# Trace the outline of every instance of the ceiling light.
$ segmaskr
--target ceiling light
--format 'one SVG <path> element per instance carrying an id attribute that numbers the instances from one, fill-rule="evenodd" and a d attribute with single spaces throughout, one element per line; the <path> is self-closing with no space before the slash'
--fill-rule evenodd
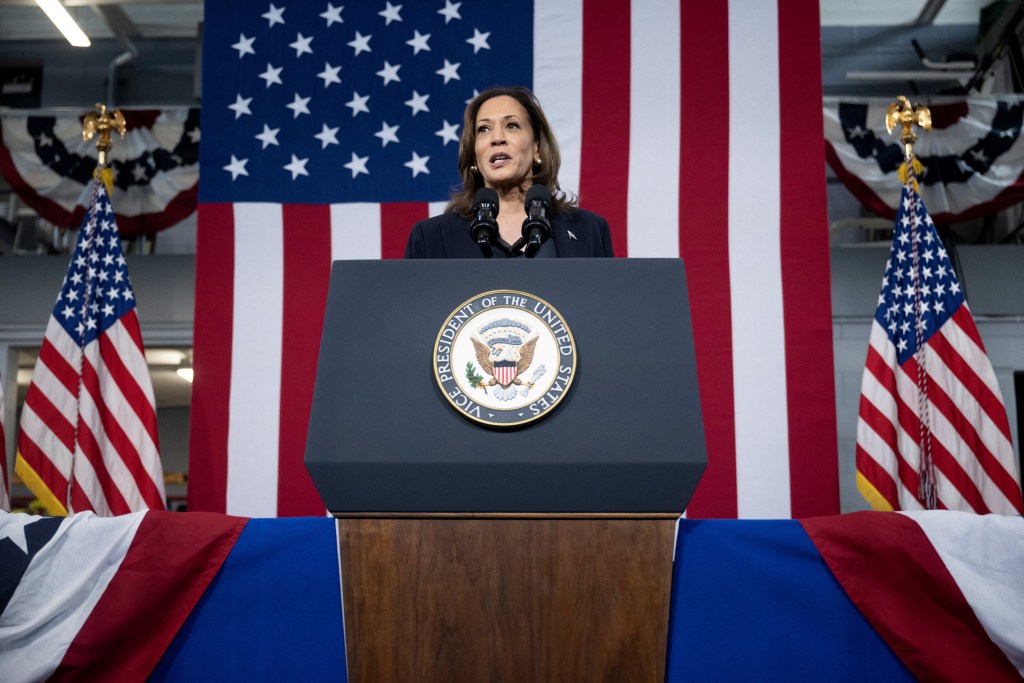
<path id="1" fill-rule="evenodd" d="M 35 0 L 37 4 L 47 15 L 51 21 L 60 31 L 72 46 L 79 47 L 87 47 L 91 45 L 90 40 L 58 0 Z"/>

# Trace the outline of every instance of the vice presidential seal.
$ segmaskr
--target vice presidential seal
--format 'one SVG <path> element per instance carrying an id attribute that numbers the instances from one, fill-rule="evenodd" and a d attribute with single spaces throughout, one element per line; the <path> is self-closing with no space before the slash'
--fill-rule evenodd
<path id="1" fill-rule="evenodd" d="M 498 290 L 480 294 L 462 304 L 449 315 L 440 329 L 434 348 L 434 370 L 439 387 L 449 402 L 461 413 L 470 419 L 483 424 L 505 427 L 520 426 L 541 418 L 555 407 L 567 393 L 576 371 L 576 350 L 572 334 L 562 316 L 547 302 L 529 293 L 509 290 Z"/>

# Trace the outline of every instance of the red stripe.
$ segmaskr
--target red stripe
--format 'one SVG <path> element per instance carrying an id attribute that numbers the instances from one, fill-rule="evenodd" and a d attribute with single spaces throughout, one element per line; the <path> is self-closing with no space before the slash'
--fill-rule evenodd
<path id="1" fill-rule="evenodd" d="M 922 530 L 912 519 L 900 514 L 861 512 L 804 520 L 802 524 L 834 575 L 855 605 L 915 676 L 921 681 L 997 681 L 1020 680 L 1020 676 L 1006 656 L 990 639 L 948 570 Z"/>
<path id="2" fill-rule="evenodd" d="M 630 4 L 629 0 L 583 0 L 582 101 L 588 105 L 583 107 L 581 125 L 581 172 L 579 193 L 581 205 L 607 219 L 610 225 L 614 253 L 621 258 L 627 256 L 628 236 L 626 189 L 628 185 L 630 118 Z"/>
<path id="3" fill-rule="evenodd" d="M 151 510 L 145 516 L 119 568 L 73 641 L 50 681 L 146 681 L 228 556 L 246 522 L 243 518 L 201 513 L 172 513 Z"/>
<path id="4" fill-rule="evenodd" d="M 729 156 L 721 135 L 708 135 L 707 113 L 712 107 L 718 120 L 728 120 L 729 106 L 728 35 L 728 4 L 724 2 L 682 2 L 680 6 L 681 140 L 679 197 L 680 253 L 686 264 L 688 286 L 705 432 L 709 463 L 687 511 L 689 517 L 737 517 L 737 508 L 731 315 L 728 250 L 728 167 L 721 162 Z"/>
<path id="5" fill-rule="evenodd" d="M 129 435 L 115 414 L 115 410 L 121 410 L 125 408 L 122 397 L 113 395 L 108 396 L 103 394 L 99 372 L 106 373 L 106 369 L 95 368 L 88 359 L 83 365 L 83 387 L 91 396 L 102 425 L 107 449 L 105 460 L 116 457 L 121 461 L 134 481 L 147 508 L 164 509 L 165 503 L 160 492 L 143 463 L 140 451 L 142 444 L 141 435 Z M 135 511 L 139 509 L 135 504 L 126 502 L 130 511 Z"/>
<path id="6" fill-rule="evenodd" d="M 1005 407 L 1002 401 L 982 379 L 976 367 L 982 364 L 991 365 L 987 355 L 966 359 L 952 346 L 943 329 L 929 339 L 928 344 L 943 360 L 964 387 L 974 398 L 1007 440 L 1012 440 Z M 959 316 L 959 312 L 952 318 L 959 325 L 965 322 L 965 318 L 973 328 L 973 321 L 969 313 L 965 311 L 963 316 Z M 984 347 L 979 344 L 979 348 L 984 355 Z"/>
<path id="7" fill-rule="evenodd" d="M 44 338 L 39 355 L 39 359 L 72 396 L 77 396 L 79 388 L 79 376 L 78 371 L 50 339 Z"/>
<path id="8" fill-rule="evenodd" d="M 67 507 L 67 494 L 68 481 L 60 472 L 54 464 L 49 455 L 45 454 L 39 447 L 22 429 L 18 438 L 18 450 L 23 460 L 33 469 L 53 495 Z"/>
<path id="9" fill-rule="evenodd" d="M 324 515 L 325 507 L 304 465 L 305 445 L 331 267 L 331 236 L 330 207 L 326 205 L 286 205 L 282 207 L 285 238 L 283 242 L 282 355 L 280 405 L 277 516 Z"/>
<path id="10" fill-rule="evenodd" d="M 727 2 L 683 2 L 680 7 L 680 93 L 679 246 L 686 268 L 700 391 L 700 402 L 708 448 L 708 466 L 686 511 L 690 517 L 735 517 L 737 513 L 736 488 L 736 447 L 732 376 L 732 329 L 729 280 L 729 173 L 708 171 L 721 168 L 729 153 L 720 136 L 708 136 L 708 101 L 715 102 L 716 116 L 729 120 L 729 23 Z"/>
<path id="11" fill-rule="evenodd" d="M 77 457 L 86 457 L 94 472 L 94 480 L 89 484 L 98 484 L 105 501 L 88 499 L 77 469 L 73 472 L 72 493 L 72 504 L 74 513 L 90 509 L 101 515 L 116 515 L 126 514 L 131 511 L 122 494 L 115 484 L 103 460 L 103 455 L 96 436 L 84 420 L 80 422 L 77 434 L 77 442 L 81 452 Z"/>
<path id="12" fill-rule="evenodd" d="M 835 395 L 833 361 L 828 222 L 824 185 L 807 182 L 821 174 L 821 158 L 808 152 L 807 140 L 824 138 L 821 102 L 821 60 L 820 41 L 810 39 L 820 35 L 817 0 L 798 2 L 778 0 L 780 140 L 780 241 L 786 364 L 791 513 L 794 518 L 840 513 L 839 484 L 835 401 L 821 399 Z"/>
<path id="13" fill-rule="evenodd" d="M 895 456 L 897 465 L 897 473 L 889 473 L 889 476 L 897 475 L 902 485 L 916 497 L 919 484 L 919 474 L 909 463 L 899 447 L 898 432 L 895 425 L 892 421 L 892 416 L 888 416 L 883 413 L 862 394 L 859 412 L 859 416 L 864 422 L 871 429 L 891 447 Z M 893 509 L 901 509 L 897 499 L 892 502 Z"/>
<path id="14" fill-rule="evenodd" d="M 931 380 L 931 376 L 929 372 L 929 401 L 954 427 L 962 442 L 963 448 L 967 449 L 987 476 L 1019 512 L 1021 511 L 1021 489 L 1014 478 L 987 447 L 974 426 L 976 419 L 969 418 L 945 391 Z M 971 476 L 972 481 L 976 478 Z"/>
<path id="15" fill-rule="evenodd" d="M 30 407 L 44 425 L 69 451 L 73 450 L 75 425 L 68 420 L 50 400 L 37 382 L 33 382 L 27 391 L 25 405 Z"/>
<path id="16" fill-rule="evenodd" d="M 384 259 L 395 259 L 403 257 L 405 249 L 412 226 L 417 222 L 429 218 L 429 204 L 422 202 L 409 202 L 405 203 L 386 203 L 381 205 L 381 254 Z"/>
<path id="17" fill-rule="evenodd" d="M 195 374 L 192 393 L 190 426 L 188 508 L 193 511 L 226 512 L 228 419 L 230 390 L 233 313 L 234 223 L 232 204 L 200 204 L 198 211 L 193 365 Z"/>
<path id="18" fill-rule="evenodd" d="M 858 444 L 856 448 L 856 469 L 876 490 L 888 503 L 894 511 L 900 508 L 896 482 L 891 473 L 886 470 Z"/>
<path id="19" fill-rule="evenodd" d="M 125 405 L 133 410 L 155 447 L 159 451 L 155 409 L 153 404 L 124 363 L 119 350 L 108 335 L 104 334 L 97 338 L 100 354 L 107 372 L 113 380 L 126 401 Z M 134 309 L 122 318 L 122 322 L 138 328 L 138 322 Z M 144 362 L 144 355 L 141 350 L 129 349 L 124 353 L 137 353 Z"/>
<path id="20" fill-rule="evenodd" d="M 938 438 L 933 436 L 928 443 L 934 465 L 948 480 L 975 512 L 985 513 L 989 511 L 974 483 L 960 464 Z M 921 427 L 920 418 L 912 413 L 913 406 L 907 406 L 905 411 L 908 416 L 905 428 L 917 442 Z M 906 375 L 908 381 L 916 383 L 918 365 L 912 356 L 901 366 L 900 371 Z M 933 379 L 929 377 L 929 393 L 942 391 L 934 383 Z M 960 508 L 953 501 L 948 500 L 944 503 L 948 507 Z M 929 400 L 929 411 L 938 408 Z"/>

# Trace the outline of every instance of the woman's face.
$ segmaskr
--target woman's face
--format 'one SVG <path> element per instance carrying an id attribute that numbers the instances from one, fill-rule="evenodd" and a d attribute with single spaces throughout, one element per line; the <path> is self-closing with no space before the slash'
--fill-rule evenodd
<path id="1" fill-rule="evenodd" d="M 475 149 L 476 165 L 487 187 L 496 188 L 522 185 L 523 181 L 531 176 L 533 164 L 538 155 L 539 147 L 529 121 L 529 117 L 524 107 L 513 97 L 502 95 L 487 100 L 480 107 L 476 116 L 476 132 Z"/>

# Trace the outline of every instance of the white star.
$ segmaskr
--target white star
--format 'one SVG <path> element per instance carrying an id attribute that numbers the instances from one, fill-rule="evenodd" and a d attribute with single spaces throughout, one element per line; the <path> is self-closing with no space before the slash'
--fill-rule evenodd
<path id="1" fill-rule="evenodd" d="M 325 122 L 322 126 L 322 131 L 314 136 L 315 138 L 320 140 L 322 144 L 322 149 L 325 149 L 330 144 L 339 144 L 337 138 L 337 134 L 340 128 L 339 127 L 329 128 Z"/>
<path id="2" fill-rule="evenodd" d="M 125 300 L 130 300 L 134 299 L 134 294 L 131 288 L 127 288 L 121 292 L 122 296 Z"/>
<path id="3" fill-rule="evenodd" d="M 386 147 L 389 142 L 400 143 L 397 134 L 399 127 L 398 125 L 390 126 L 384 120 L 381 130 L 373 134 L 382 140 L 382 147 Z"/>
<path id="4" fill-rule="evenodd" d="M 280 74 L 284 67 L 274 67 L 268 62 L 267 69 L 258 76 L 266 81 L 266 87 L 268 88 L 273 84 L 283 84 Z"/>
<path id="5" fill-rule="evenodd" d="M 983 150 L 977 149 L 970 152 L 975 161 L 982 165 L 987 164 L 989 161 Z"/>
<path id="6" fill-rule="evenodd" d="M 281 128 L 270 129 L 265 123 L 263 126 L 263 131 L 254 137 L 262 142 L 262 149 L 266 149 L 270 145 L 280 145 L 277 139 L 277 135 Z"/>
<path id="7" fill-rule="evenodd" d="M 260 16 L 268 20 L 268 27 L 271 27 L 277 23 L 284 24 L 283 13 L 286 8 L 277 8 L 271 2 L 269 11 Z"/>
<path id="8" fill-rule="evenodd" d="M 111 304 L 107 303 L 103 307 L 102 311 L 105 316 L 110 316 L 114 314 L 114 309 Z"/>
<path id="9" fill-rule="evenodd" d="M 348 43 L 346 44 L 355 50 L 355 56 L 358 56 L 362 51 L 373 52 L 369 46 L 369 42 L 373 34 L 364 36 L 358 31 L 356 31 L 356 38 Z"/>
<path id="10" fill-rule="evenodd" d="M 298 159 L 293 153 L 291 156 L 291 162 L 282 168 L 291 172 L 293 181 L 300 175 L 308 176 L 309 174 L 305 168 L 308 158 Z"/>
<path id="11" fill-rule="evenodd" d="M 460 124 L 450 124 L 444 119 L 442 129 L 435 132 L 435 135 L 442 137 L 444 146 L 446 146 L 449 141 L 457 143 L 459 142 L 459 137 L 457 132 Z"/>
<path id="12" fill-rule="evenodd" d="M 944 311 L 944 302 L 940 300 L 936 300 L 933 305 L 934 310 L 937 315 L 941 315 Z"/>
<path id="13" fill-rule="evenodd" d="M 950 283 L 950 292 L 954 295 L 960 294 L 960 287 L 958 282 L 954 281 Z"/>
<path id="14" fill-rule="evenodd" d="M 92 330 L 96 328 L 97 323 L 95 319 L 90 317 L 85 320 L 86 327 L 90 330 Z"/>
<path id="15" fill-rule="evenodd" d="M 5 531 L 4 535 L 0 535 L 0 539 L 5 538 L 9 539 L 26 555 L 28 555 L 27 539 L 24 529 L 27 524 L 37 521 L 36 519 L 28 515 L 10 515 L 6 520 L 5 524 L 1 527 Z"/>
<path id="16" fill-rule="evenodd" d="M 247 176 L 249 175 L 245 167 L 247 163 L 248 159 L 237 159 L 232 153 L 231 158 L 231 163 L 223 167 L 224 170 L 231 172 L 232 176 L 232 180 L 236 180 L 239 175 L 243 175 Z"/>
<path id="17" fill-rule="evenodd" d="M 252 46 L 255 40 L 255 37 L 251 38 L 247 38 L 244 34 L 240 34 L 239 41 L 232 45 L 231 47 L 239 52 L 239 56 L 240 60 L 245 54 L 256 54 Z"/>
<path id="18" fill-rule="evenodd" d="M 316 75 L 320 78 L 323 79 L 325 88 L 334 83 L 340 84 L 341 80 L 338 74 L 342 67 L 340 66 L 332 67 L 329 63 L 325 62 L 324 70 Z"/>
<path id="19" fill-rule="evenodd" d="M 328 9 L 319 15 L 327 21 L 327 26 L 329 27 L 335 23 L 344 23 L 341 13 L 345 6 L 334 7 L 331 3 L 327 4 Z"/>
<path id="20" fill-rule="evenodd" d="M 369 174 L 366 165 L 369 157 L 358 157 L 355 152 L 352 152 L 352 157 L 350 162 L 343 165 L 346 168 L 351 170 L 353 179 L 360 173 Z"/>
<path id="21" fill-rule="evenodd" d="M 78 297 L 78 291 L 76 290 L 69 290 L 67 297 L 69 301 L 76 301 Z"/>
<path id="22" fill-rule="evenodd" d="M 144 165 L 137 163 L 133 165 L 132 170 L 133 179 L 137 182 L 144 180 L 147 176 L 147 171 Z"/>
<path id="23" fill-rule="evenodd" d="M 196 144 L 200 143 L 201 137 L 201 130 L 197 127 L 188 131 L 187 134 L 189 137 L 191 143 Z"/>
<path id="24" fill-rule="evenodd" d="M 445 0 L 445 7 L 437 12 L 444 16 L 446 25 L 453 19 L 461 19 L 461 16 L 458 11 L 461 6 L 462 2 L 453 3 L 449 0 Z"/>
<path id="25" fill-rule="evenodd" d="M 431 34 L 420 34 L 418 30 L 414 30 L 414 37 L 405 43 L 414 48 L 414 55 L 418 54 L 421 51 L 430 51 L 430 48 L 428 44 Z"/>
<path id="26" fill-rule="evenodd" d="M 382 78 L 384 87 L 393 81 L 398 82 L 402 81 L 398 75 L 398 71 L 401 67 L 401 65 L 391 65 L 386 59 L 383 69 L 375 73 Z"/>
<path id="27" fill-rule="evenodd" d="M 296 50 L 296 59 L 304 53 L 313 54 L 310 44 L 314 37 L 305 37 L 300 33 L 298 33 L 295 41 L 288 46 Z"/>
<path id="28" fill-rule="evenodd" d="M 402 9 L 402 5 L 393 6 L 390 2 L 386 2 L 386 9 L 378 13 L 378 15 L 386 19 L 386 26 L 389 25 L 393 21 L 402 21 L 400 14 L 400 10 Z"/>
<path id="29" fill-rule="evenodd" d="M 403 103 L 412 108 L 412 115 L 414 116 L 421 111 L 426 112 L 430 111 L 426 103 L 430 96 L 429 94 L 421 95 L 414 89 L 412 98 Z"/>
<path id="30" fill-rule="evenodd" d="M 850 138 L 863 138 L 868 135 L 868 131 L 862 127 L 858 124 L 853 128 L 848 128 L 847 131 Z"/>
<path id="31" fill-rule="evenodd" d="M 352 116 L 354 117 L 361 112 L 369 113 L 369 110 L 366 104 L 370 96 L 361 96 L 356 92 L 354 90 L 352 99 L 345 105 L 352 109 Z"/>
<path id="32" fill-rule="evenodd" d="M 236 120 L 243 115 L 251 115 L 252 112 L 250 111 L 249 106 L 253 98 L 242 98 L 240 94 L 236 95 L 236 100 L 234 104 L 228 106 L 228 108 L 236 112 L 235 113 Z"/>
<path id="33" fill-rule="evenodd" d="M 908 346 L 906 340 L 901 338 L 898 343 L 897 346 L 899 352 L 903 352 L 907 350 Z"/>
<path id="34" fill-rule="evenodd" d="M 429 174 L 427 163 L 430 157 L 429 156 L 421 157 L 413 150 L 411 160 L 403 164 L 406 167 L 411 168 L 413 179 L 420 173 Z"/>
<path id="35" fill-rule="evenodd" d="M 39 146 L 43 147 L 52 146 L 53 142 L 53 138 L 52 138 L 45 133 L 40 133 L 36 138 Z"/>
<path id="36" fill-rule="evenodd" d="M 461 65 L 461 63 L 451 63 L 445 58 L 443 68 L 436 71 L 435 73 L 444 77 L 444 83 L 446 84 L 451 80 L 461 80 L 461 79 L 458 73 L 458 69 Z"/>
<path id="37" fill-rule="evenodd" d="M 487 41 L 490 35 L 490 32 L 485 33 L 481 33 L 478 29 L 474 28 L 474 36 L 466 41 L 468 43 L 474 46 L 474 55 L 481 49 L 491 49 Z"/>
<path id="38" fill-rule="evenodd" d="M 293 110 L 293 118 L 297 118 L 301 114 L 311 114 L 307 106 L 311 99 L 311 97 L 301 98 L 297 92 L 291 104 L 286 105 L 286 107 Z"/>

